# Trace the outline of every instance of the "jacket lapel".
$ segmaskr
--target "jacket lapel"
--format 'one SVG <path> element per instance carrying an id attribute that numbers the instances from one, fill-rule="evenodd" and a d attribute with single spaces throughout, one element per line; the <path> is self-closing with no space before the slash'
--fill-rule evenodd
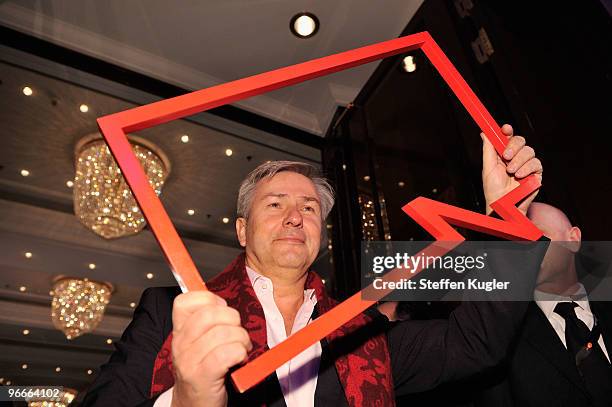
<path id="1" fill-rule="evenodd" d="M 534 301 L 532 302 L 527 313 L 524 333 L 527 341 L 530 345 L 540 353 L 561 373 L 572 383 L 578 388 L 586 394 L 587 392 L 579 373 L 574 363 L 554 329 L 544 314 Z"/>

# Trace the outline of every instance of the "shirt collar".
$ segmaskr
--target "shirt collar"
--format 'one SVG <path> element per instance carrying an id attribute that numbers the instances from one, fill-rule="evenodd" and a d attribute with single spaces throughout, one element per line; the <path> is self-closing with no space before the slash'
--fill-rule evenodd
<path id="1" fill-rule="evenodd" d="M 273 286 L 272 280 L 258 273 L 250 267 L 245 265 L 247 274 L 252 285 L 254 289 L 256 284 L 259 280 L 267 282 L 272 288 Z M 317 300 L 316 296 L 315 289 L 304 289 L 304 300 L 308 300 L 314 304 L 316 304 Z"/>
<path id="2" fill-rule="evenodd" d="M 580 307 L 586 311 L 591 312 L 587 294 L 584 286 L 579 282 L 576 291 L 571 296 L 563 296 L 555 294 L 534 290 L 534 299 L 536 303 L 548 319 L 553 313 L 558 302 L 575 302 Z"/>

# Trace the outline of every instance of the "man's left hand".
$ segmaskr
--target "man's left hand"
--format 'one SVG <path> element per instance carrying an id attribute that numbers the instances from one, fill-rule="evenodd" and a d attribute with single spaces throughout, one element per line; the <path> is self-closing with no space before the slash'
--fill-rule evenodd
<path id="1" fill-rule="evenodd" d="M 503 134 L 508 138 L 508 143 L 503 155 L 503 159 L 498 155 L 490 141 L 481 133 L 483 141 L 483 166 L 482 173 L 483 187 L 486 204 L 486 213 L 489 214 L 493 211 L 489 205 L 520 185 L 518 180 L 535 174 L 541 184 L 543 170 L 541 162 L 535 155 L 534 149 L 526 145 L 525 138 L 513 134 L 513 128 L 508 124 L 504 124 L 501 129 Z M 518 205 L 518 209 L 524 214 L 539 191 L 536 190 Z"/>

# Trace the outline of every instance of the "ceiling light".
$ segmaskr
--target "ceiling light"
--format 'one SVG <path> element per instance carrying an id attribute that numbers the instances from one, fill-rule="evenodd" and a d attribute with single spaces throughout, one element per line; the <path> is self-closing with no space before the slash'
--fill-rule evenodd
<path id="1" fill-rule="evenodd" d="M 112 344 L 112 342 L 113 342 L 111 338 L 108 338 L 106 341 L 107 344 Z"/>
<path id="2" fill-rule="evenodd" d="M 74 180 L 74 210 L 77 217 L 84 225 L 96 234 L 106 239 L 112 239 L 139 233 L 146 225 L 145 218 L 139 210 L 133 195 L 103 138 L 98 132 L 80 139 L 75 149 L 76 161 L 76 174 Z M 133 151 L 136 157 L 156 194 L 160 195 L 165 181 L 170 171 L 170 163 L 161 150 L 147 140 L 130 135 L 129 140 Z"/>
<path id="3" fill-rule="evenodd" d="M 33 93 L 33 91 L 31 87 L 25 86 L 22 90 L 23 94 L 27 96 L 31 96 Z"/>
<path id="4" fill-rule="evenodd" d="M 75 183 L 71 180 L 69 180 L 66 182 L 66 186 L 70 188 L 72 188 L 74 184 Z"/>
<path id="5" fill-rule="evenodd" d="M 94 270 L 96 268 L 96 264 L 92 263 L 91 262 L 88 266 L 88 267 L 90 270 Z"/>
<path id="6" fill-rule="evenodd" d="M 222 222 L 225 224 L 229 223 L 229 218 L 225 217 L 223 219 L 222 217 Z"/>
<path id="7" fill-rule="evenodd" d="M 232 150 L 228 148 L 228 149 L 225 150 L 225 153 L 227 157 L 232 156 L 233 152 Z"/>
<path id="8" fill-rule="evenodd" d="M 128 305 L 132 308 L 135 308 L 136 305 L 135 302 L 132 302 Z"/>
<path id="9" fill-rule="evenodd" d="M 61 371 L 61 367 L 57 366 L 55 369 L 56 372 L 60 372 Z"/>
<path id="10" fill-rule="evenodd" d="M 405 185 L 406 184 L 402 181 L 400 181 L 399 183 L 398 181 L 398 186 L 400 187 L 404 187 Z"/>
<path id="11" fill-rule="evenodd" d="M 290 29 L 293 34 L 299 38 L 309 38 L 315 35 L 319 28 L 319 20 L 315 15 L 311 13 L 303 12 L 295 15 L 290 21 Z"/>
<path id="12" fill-rule="evenodd" d="M 94 372 L 90 369 L 88 369 L 87 372 L 88 375 L 90 375 Z"/>
<path id="13" fill-rule="evenodd" d="M 6 385 L 9 386 L 11 385 L 11 381 L 9 379 L 7 382 L 6 380 Z"/>
<path id="14" fill-rule="evenodd" d="M 327 280 L 323 279 L 321 280 L 324 285 L 326 282 L 326 281 Z"/>
<path id="15" fill-rule="evenodd" d="M 23 335 L 27 335 L 31 332 L 27 329 L 25 329 L 22 331 Z"/>
<path id="16" fill-rule="evenodd" d="M 370 180 L 370 176 L 367 175 L 363 177 L 364 181 L 369 181 Z"/>
<path id="17" fill-rule="evenodd" d="M 25 177 L 29 176 L 30 174 L 30 172 L 26 169 L 22 169 L 20 172 L 21 175 Z"/>
<path id="18" fill-rule="evenodd" d="M 146 276 L 147 279 L 153 279 L 154 276 L 153 273 L 147 273 Z"/>
<path id="19" fill-rule="evenodd" d="M 415 61 L 413 56 L 405 56 L 402 62 L 402 66 L 405 71 L 410 73 L 415 71 L 416 70 L 416 66 Z"/>
<path id="20" fill-rule="evenodd" d="M 188 143 L 189 141 L 189 136 L 186 134 L 185 134 L 181 136 L 180 140 L 184 143 Z"/>
<path id="21" fill-rule="evenodd" d="M 438 192 L 437 188 L 433 188 L 432 191 L 433 193 L 437 193 Z"/>
<path id="22" fill-rule="evenodd" d="M 31 257 L 33 256 L 31 252 L 26 252 L 25 251 L 24 256 L 29 259 L 29 258 L 33 258 Z"/>
<path id="23" fill-rule="evenodd" d="M 22 364 L 21 368 L 24 370 L 28 368 L 28 365 L 24 363 L 25 364 Z"/>
<path id="24" fill-rule="evenodd" d="M 25 287 L 27 286 L 21 286 L 19 289 L 20 292 L 25 292 L 27 288 Z"/>
<path id="25" fill-rule="evenodd" d="M 113 289 L 112 285 L 108 283 L 68 277 L 60 277 L 54 281 L 53 288 L 54 294 L 51 306 L 51 317 L 54 326 L 65 334 L 66 338 L 70 340 L 87 333 L 91 332 L 98 326 L 102 319 L 107 306 L 110 300 Z"/>
<path id="26" fill-rule="evenodd" d="M 189 209 L 188 208 L 187 213 L 189 216 L 193 216 L 195 214 L 195 210 L 193 209 Z"/>
<path id="27" fill-rule="evenodd" d="M 346 164 L 343 164 L 342 167 L 343 170 L 346 170 L 347 168 Z"/>
<path id="28" fill-rule="evenodd" d="M 79 110 L 83 113 L 87 113 L 89 110 L 89 109 L 88 105 L 84 104 L 82 104 L 79 106 Z"/>

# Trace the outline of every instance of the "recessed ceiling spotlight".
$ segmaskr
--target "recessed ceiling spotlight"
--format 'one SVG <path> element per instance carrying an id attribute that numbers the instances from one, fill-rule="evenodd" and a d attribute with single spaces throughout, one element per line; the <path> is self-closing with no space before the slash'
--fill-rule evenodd
<path id="1" fill-rule="evenodd" d="M 188 208 L 187 213 L 189 216 L 193 216 L 195 214 L 195 210 L 193 209 L 189 209 Z"/>
<path id="2" fill-rule="evenodd" d="M 27 96 L 31 96 L 33 93 L 33 89 L 28 86 L 24 86 L 22 90 L 23 94 Z"/>
<path id="3" fill-rule="evenodd" d="M 153 273 L 147 273 L 146 276 L 147 279 L 153 279 L 154 276 Z"/>
<path id="4" fill-rule="evenodd" d="M 132 308 L 135 308 L 136 304 L 135 302 L 132 302 L 128 305 Z"/>
<path id="5" fill-rule="evenodd" d="M 83 113 L 87 113 L 89 110 L 89 109 L 88 105 L 84 104 L 82 104 L 79 106 L 79 110 Z"/>
<path id="6" fill-rule="evenodd" d="M 230 150 L 229 148 L 225 150 L 226 157 L 227 155 L 228 157 L 232 156 L 233 152 L 231 148 Z"/>
<path id="7" fill-rule="evenodd" d="M 370 176 L 368 175 L 367 175 L 363 177 L 364 181 L 366 181 L 366 182 L 370 180 Z"/>
<path id="8" fill-rule="evenodd" d="M 90 369 L 88 369 L 87 372 L 88 375 L 90 375 L 94 372 Z"/>
<path id="9" fill-rule="evenodd" d="M 106 341 L 107 344 L 112 344 L 112 342 L 113 342 L 111 338 L 108 338 Z"/>
<path id="10" fill-rule="evenodd" d="M 403 58 L 402 63 L 402 68 L 407 72 L 411 73 L 415 71 L 416 69 L 416 65 L 415 60 L 413 56 L 407 56 Z"/>
<path id="11" fill-rule="evenodd" d="M 58 365 L 55 369 L 55 372 L 60 372 L 61 371 L 61 367 L 59 366 Z"/>
<path id="12" fill-rule="evenodd" d="M 433 188 L 432 191 L 434 194 L 438 192 L 437 188 Z"/>
<path id="13" fill-rule="evenodd" d="M 72 180 L 68 180 L 66 183 L 66 186 L 70 188 L 72 188 L 74 186 L 74 182 Z"/>
<path id="14" fill-rule="evenodd" d="M 30 175 L 30 174 L 29 170 L 25 169 L 22 169 L 20 172 L 20 174 L 24 177 L 26 177 Z"/>
<path id="15" fill-rule="evenodd" d="M 27 335 L 31 332 L 27 329 L 25 329 L 22 331 L 23 335 Z"/>
<path id="16" fill-rule="evenodd" d="M 405 185 L 406 184 L 402 181 L 399 181 L 398 184 L 399 187 L 404 187 Z"/>
<path id="17" fill-rule="evenodd" d="M 290 21 L 290 29 L 293 34 L 297 37 L 302 39 L 309 38 L 315 35 L 319 28 L 319 20 L 314 14 L 306 12 L 295 14 Z"/>
<path id="18" fill-rule="evenodd" d="M 94 270 L 96 268 L 96 264 L 92 263 L 90 263 L 89 262 L 88 267 L 90 270 Z"/>
<path id="19" fill-rule="evenodd" d="M 185 134 L 181 136 L 180 140 L 184 143 L 188 143 L 189 141 L 189 136 L 186 134 Z"/>
<path id="20" fill-rule="evenodd" d="M 24 363 L 25 364 L 22 364 L 21 368 L 24 370 L 28 368 L 28 365 Z"/>
<path id="21" fill-rule="evenodd" d="M 325 284 L 326 284 L 326 280 L 325 279 L 321 279 L 322 283 Z"/>
<path id="22" fill-rule="evenodd" d="M 33 256 L 31 252 L 26 252 L 25 251 L 24 256 L 29 259 L 29 258 L 33 258 L 31 257 Z"/>
<path id="23" fill-rule="evenodd" d="M 225 224 L 229 223 L 229 218 L 225 217 L 223 217 L 222 220 L 223 223 Z"/>
<path id="24" fill-rule="evenodd" d="M 26 286 L 20 286 L 19 289 L 20 292 L 25 292 L 27 290 Z"/>

